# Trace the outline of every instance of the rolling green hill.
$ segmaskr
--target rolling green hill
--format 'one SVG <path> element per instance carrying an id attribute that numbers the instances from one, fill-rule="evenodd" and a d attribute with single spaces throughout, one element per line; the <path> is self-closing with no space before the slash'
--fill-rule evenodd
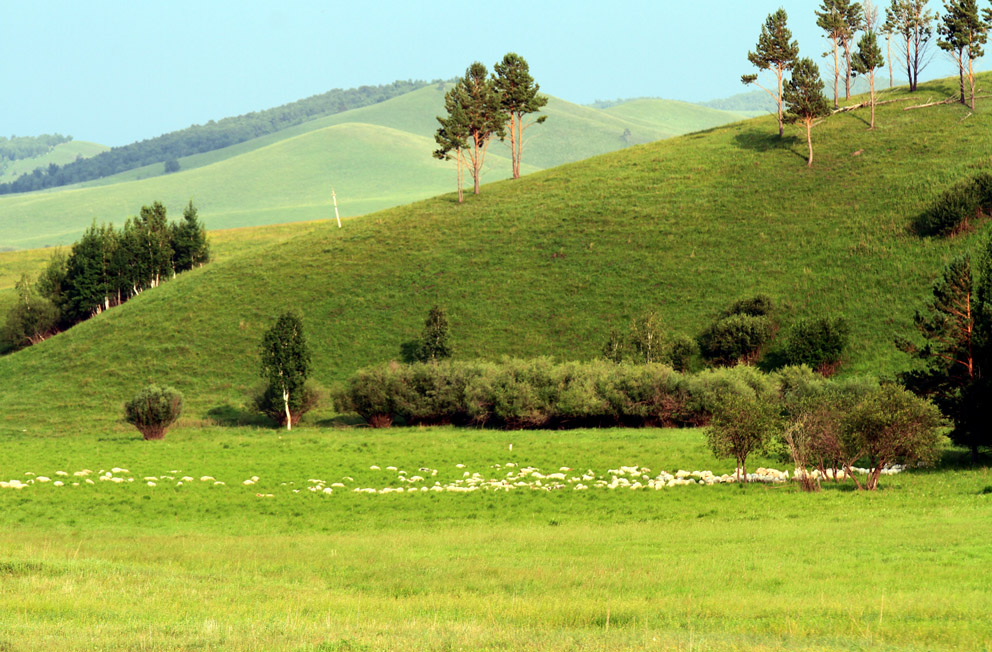
<path id="1" fill-rule="evenodd" d="M 459 206 L 450 194 L 351 221 L 342 230 L 328 224 L 286 242 L 196 270 L 35 347 L 0 358 L 1 428 L 51 433 L 106 427 L 119 419 L 121 402 L 141 385 L 152 381 L 173 384 L 186 394 L 189 419 L 209 419 L 220 411 L 237 410 L 257 378 L 257 346 L 264 330 L 283 309 L 302 309 L 314 355 L 317 380 L 328 385 L 360 367 L 397 357 L 400 344 L 418 333 L 429 306 L 440 302 L 450 312 L 456 355 L 462 358 L 549 355 L 571 360 L 598 356 L 608 329 L 650 309 L 658 310 L 669 332 L 696 333 L 728 302 L 757 290 L 769 293 L 781 307 L 779 318 L 784 326 L 797 316 L 844 313 L 852 325 L 853 339 L 845 370 L 887 375 L 906 363 L 891 343 L 894 335 L 910 331 L 913 309 L 921 303 L 935 274 L 952 254 L 975 248 L 989 229 L 943 242 L 920 239 L 906 232 L 910 219 L 946 186 L 987 166 L 992 136 L 992 106 L 984 102 L 973 115 L 957 104 L 906 113 L 900 103 L 879 107 L 877 130 L 868 133 L 862 112 L 839 114 L 816 128 L 817 166 L 806 169 L 804 138 L 779 139 L 773 118 L 762 118 L 637 147 L 484 187 L 484 193 Z M 952 96 L 955 80 L 929 84 L 918 97 Z M 291 158 L 295 150 L 290 143 L 272 146 L 274 154 Z M 343 125 L 318 131 L 327 139 L 339 129 L 362 129 Z M 307 182 L 321 184 L 325 173 L 315 170 Z M 276 198 L 254 211 L 278 210 Z M 66 423 L 66 411 L 79 419 Z"/>
<path id="2" fill-rule="evenodd" d="M 110 149 L 107 146 L 84 141 L 71 141 L 55 146 L 50 152 L 37 157 L 7 162 L 5 166 L 0 167 L 0 183 L 9 182 L 24 174 L 28 174 L 37 168 L 45 168 L 52 164 L 61 165 L 75 161 L 77 157 L 88 158 Z"/>
<path id="3" fill-rule="evenodd" d="M 121 223 L 146 204 L 158 199 L 175 213 L 192 197 L 209 228 L 224 228 L 316 219 L 333 216 L 329 188 L 336 188 L 343 216 L 353 216 L 429 197 L 453 189 L 455 176 L 454 166 L 431 159 L 437 114 L 442 113 L 443 90 L 430 86 L 381 103 L 315 120 L 231 147 L 181 159 L 181 172 L 162 176 L 162 165 L 141 168 L 90 184 L 44 192 L 0 197 L 0 247 L 25 248 L 71 243 L 94 220 Z M 528 131 L 524 157 L 524 173 L 626 147 L 623 133 L 629 128 L 632 143 L 648 142 L 692 129 L 712 126 L 714 119 L 724 123 L 737 119 L 738 115 L 698 109 L 703 118 L 695 123 L 683 110 L 673 117 L 669 128 L 664 112 L 650 120 L 634 121 L 552 98 L 547 111 L 549 121 Z M 486 182 L 509 176 L 508 145 L 497 142 L 491 146 L 485 178 Z"/>

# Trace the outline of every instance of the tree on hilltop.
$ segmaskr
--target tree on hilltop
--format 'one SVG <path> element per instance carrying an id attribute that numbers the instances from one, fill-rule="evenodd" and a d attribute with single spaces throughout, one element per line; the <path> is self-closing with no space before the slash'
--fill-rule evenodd
<path id="1" fill-rule="evenodd" d="M 945 13 L 938 24 L 938 47 L 949 53 L 959 67 L 960 89 L 960 103 L 966 104 L 965 76 L 967 75 L 970 87 L 971 109 L 975 110 L 975 88 L 974 61 L 985 55 L 983 47 L 988 38 L 989 22 L 992 18 L 992 12 L 986 9 L 983 16 L 979 15 L 977 0 L 944 0 Z"/>
<path id="2" fill-rule="evenodd" d="M 846 23 L 844 17 L 845 13 L 841 6 L 844 0 L 823 0 L 820 9 L 815 12 L 817 19 L 816 24 L 825 31 L 825 35 L 832 43 L 834 78 L 834 109 L 838 108 L 840 71 L 841 73 L 840 57 L 841 41 L 846 29 Z"/>
<path id="3" fill-rule="evenodd" d="M 487 150 L 493 137 L 504 138 L 507 116 L 500 103 L 499 96 L 485 66 L 481 63 L 475 62 L 468 68 L 464 77 L 457 81 L 458 98 L 464 110 L 468 134 L 468 146 L 467 153 L 471 165 L 474 187 L 474 194 L 480 194 L 481 176 Z"/>
<path id="4" fill-rule="evenodd" d="M 792 68 L 798 55 L 798 45 L 787 26 L 787 13 L 781 8 L 768 17 L 762 27 L 758 42 L 754 52 L 748 52 L 748 60 L 760 70 L 768 70 L 775 74 L 777 82 L 777 92 L 773 92 L 758 83 L 758 75 L 752 74 L 742 75 L 741 82 L 746 85 L 753 84 L 770 94 L 777 103 L 779 131 L 780 138 L 784 133 L 783 120 L 783 82 L 785 73 Z"/>
<path id="5" fill-rule="evenodd" d="M 866 30 L 859 42 L 857 51 L 852 58 L 852 67 L 857 74 L 867 75 L 869 79 L 871 115 L 869 130 L 875 128 L 875 108 L 877 100 L 875 89 L 875 76 L 876 70 L 884 66 L 885 62 L 877 41 L 877 35 L 874 29 L 877 17 L 874 9 L 871 5 L 870 0 L 865 1 L 865 22 Z"/>
<path id="6" fill-rule="evenodd" d="M 538 111 L 548 103 L 548 97 L 538 94 L 539 86 L 530 74 L 527 62 L 517 53 L 507 53 L 502 61 L 494 65 L 494 86 L 499 98 L 500 105 L 508 118 L 507 126 L 509 130 L 513 176 L 514 180 L 520 177 L 520 165 L 523 143 L 522 138 L 524 130 L 534 124 L 541 124 L 548 118 L 545 114 L 529 122 L 524 123 L 524 116 Z"/>
<path id="7" fill-rule="evenodd" d="M 201 266 L 209 260 L 209 246 L 207 242 L 205 226 L 198 221 L 198 211 L 190 200 L 183 213 L 183 222 L 171 226 L 172 264 L 175 272 L 179 273 Z"/>
<path id="8" fill-rule="evenodd" d="M 851 90 L 851 80 L 853 76 L 852 59 L 855 35 L 861 30 L 864 19 L 863 8 L 861 4 L 847 0 L 837 0 L 837 4 L 841 12 L 842 20 L 842 31 L 840 37 L 841 46 L 844 52 L 845 72 L 845 100 L 850 100 Z"/>
<path id="9" fill-rule="evenodd" d="M 887 34 L 898 35 L 902 43 L 903 56 L 911 93 L 917 90 L 920 72 L 924 70 L 931 60 L 928 51 L 934 33 L 932 24 L 937 15 L 928 11 L 927 7 L 929 0 L 891 0 L 891 4 L 886 10 L 886 20 L 883 29 Z M 890 71 L 894 63 L 890 53 L 889 61 Z"/>
<path id="10" fill-rule="evenodd" d="M 808 166 L 812 168 L 813 160 L 813 149 L 811 137 L 811 131 L 816 120 L 831 115 L 828 99 L 822 94 L 824 86 L 818 67 L 809 58 L 801 58 L 794 64 L 792 77 L 784 91 L 784 100 L 787 106 L 785 121 L 791 123 L 802 122 L 805 126 L 809 151 Z"/>
<path id="11" fill-rule="evenodd" d="M 436 118 L 440 125 L 435 135 L 435 140 L 439 147 L 433 154 L 434 157 L 443 160 L 455 159 L 457 171 L 457 184 L 458 202 L 463 203 L 463 192 L 462 169 L 465 162 L 464 157 L 468 146 L 469 126 L 463 102 L 463 95 L 460 87 L 456 85 L 446 93 L 444 100 L 447 115 Z"/>

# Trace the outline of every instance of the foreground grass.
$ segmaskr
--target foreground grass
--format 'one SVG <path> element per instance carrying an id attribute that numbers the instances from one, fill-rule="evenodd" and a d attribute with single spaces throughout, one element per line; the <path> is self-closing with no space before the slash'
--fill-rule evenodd
<path id="1" fill-rule="evenodd" d="M 803 495 L 790 486 L 692 486 L 652 492 L 618 491 L 387 495 L 291 493 L 315 478 L 381 487 L 386 476 L 369 466 L 436 467 L 443 482 L 476 471 L 513 461 L 555 471 L 561 466 L 602 471 L 624 465 L 728 471 L 732 465 L 711 458 L 698 431 L 628 430 L 510 433 L 454 429 L 269 431 L 179 428 L 160 443 L 145 443 L 123 429 L 75 438 L 1 436 L 0 478 L 125 466 L 139 481 L 83 487 L 36 485 L 22 491 L 0 490 L 0 650 L 52 648 L 101 650 L 520 650 L 733 649 L 742 650 L 992 650 L 986 619 L 992 605 L 988 588 L 990 507 L 989 470 L 918 472 L 885 479 L 883 490 L 871 496 L 829 486 L 822 494 Z M 174 471 L 198 477 L 206 473 L 228 483 L 146 484 L 140 478 Z M 240 484 L 254 474 L 258 485 Z"/>

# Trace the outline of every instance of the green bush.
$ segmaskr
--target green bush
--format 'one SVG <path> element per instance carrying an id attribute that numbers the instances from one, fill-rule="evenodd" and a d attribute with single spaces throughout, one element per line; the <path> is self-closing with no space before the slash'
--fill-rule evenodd
<path id="1" fill-rule="evenodd" d="M 828 376 L 836 371 L 849 338 L 849 327 L 843 318 L 819 317 L 799 320 L 793 325 L 782 353 L 785 362 L 789 365 L 806 365 Z"/>
<path id="2" fill-rule="evenodd" d="M 146 440 L 162 439 L 168 429 L 178 418 L 181 414 L 183 405 L 182 395 L 173 388 L 150 385 L 141 390 L 137 395 L 125 404 L 125 421 L 135 426 L 142 434 Z"/>
<path id="3" fill-rule="evenodd" d="M 251 408 L 267 417 L 282 427 L 286 427 L 286 414 L 282 391 L 270 384 L 264 384 L 256 388 L 251 396 L 249 404 Z M 289 403 L 290 407 L 291 425 L 296 426 L 304 414 L 316 407 L 320 400 L 321 393 L 312 383 L 306 382 L 302 391 L 291 393 Z"/>
<path id="4" fill-rule="evenodd" d="M 694 360 L 700 353 L 699 345 L 694 338 L 684 335 L 676 335 L 666 343 L 665 349 L 661 360 L 677 371 L 684 373 L 691 370 Z"/>
<path id="5" fill-rule="evenodd" d="M 742 313 L 719 319 L 706 328 L 699 337 L 698 341 L 702 357 L 709 362 L 720 365 L 729 365 L 756 360 L 759 356 L 763 346 L 770 341 L 774 331 L 774 326 L 770 318 L 764 315 L 758 316 Z"/>
<path id="6" fill-rule="evenodd" d="M 929 208 L 919 215 L 913 222 L 913 230 L 918 236 L 946 237 L 968 228 L 970 219 L 979 215 L 983 212 L 987 214 L 992 210 L 992 175 L 983 172 L 968 180 L 951 187 L 939 196 Z"/>
<path id="7" fill-rule="evenodd" d="M 773 300 L 767 295 L 763 294 L 759 294 L 751 297 L 738 300 L 728 308 L 721 313 L 720 317 L 724 318 L 736 315 L 747 315 L 755 317 L 764 316 L 770 316 L 774 308 Z"/>

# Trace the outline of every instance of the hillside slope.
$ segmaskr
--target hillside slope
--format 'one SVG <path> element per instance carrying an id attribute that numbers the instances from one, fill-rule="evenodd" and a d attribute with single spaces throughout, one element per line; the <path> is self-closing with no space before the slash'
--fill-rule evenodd
<path id="1" fill-rule="evenodd" d="M 120 223 L 143 205 L 159 199 L 176 212 L 192 197 L 210 228 L 245 226 L 328 217 L 330 210 L 330 184 L 336 188 L 344 215 L 354 216 L 446 192 L 454 186 L 454 167 L 431 159 L 438 114 L 443 112 L 443 90 L 432 85 L 378 104 L 318 119 L 231 147 L 181 159 L 181 172 L 163 176 L 161 163 L 84 185 L 45 192 L 0 197 L 0 248 L 24 248 L 71 243 L 93 220 Z M 669 118 L 666 105 L 659 105 L 652 121 L 630 121 L 606 112 L 552 98 L 547 108 L 549 121 L 526 132 L 524 172 L 578 160 L 636 143 L 649 142 L 701 126 L 711 126 L 713 119 L 725 124 L 738 116 L 695 107 L 706 118 L 694 122 L 683 109 Z M 508 144 L 493 142 L 484 179 L 490 181 L 509 176 Z M 275 146 L 298 148 L 293 156 Z M 325 175 L 315 184 L 314 171 Z"/>
<path id="2" fill-rule="evenodd" d="M 265 329 L 283 309 L 302 309 L 312 347 L 317 380 L 325 384 L 344 378 L 356 368 L 397 357 L 401 343 L 418 334 L 428 307 L 438 302 L 449 309 L 456 355 L 461 358 L 550 355 L 568 359 L 597 357 L 609 328 L 649 309 L 658 309 L 669 332 L 695 333 L 727 303 L 753 291 L 769 292 L 780 305 L 783 326 L 798 316 L 844 313 L 851 323 L 854 337 L 845 371 L 888 374 L 906 362 L 891 344 L 894 335 L 910 331 L 912 312 L 923 300 L 933 277 L 953 253 L 973 249 L 989 229 L 947 241 L 920 240 L 905 231 L 909 220 L 947 185 L 987 166 L 992 137 L 992 105 L 985 103 L 967 121 L 968 109 L 953 105 L 906 113 L 899 104 L 880 107 L 877 130 L 868 133 L 861 112 L 839 114 L 816 129 L 817 167 L 806 169 L 804 138 L 779 139 L 773 118 L 762 118 L 639 147 L 484 187 L 484 193 L 459 206 L 450 194 L 347 223 L 342 230 L 329 225 L 285 243 L 194 271 L 40 345 L 0 359 L 1 428 L 50 433 L 109 427 L 118 420 L 121 402 L 146 382 L 169 383 L 186 392 L 189 419 L 236 413 L 257 378 L 257 345 Z M 952 95 L 954 80 L 928 86 L 918 97 Z"/>
<path id="3" fill-rule="evenodd" d="M 47 168 L 50 164 L 61 165 L 75 161 L 77 157 L 88 158 L 111 149 L 105 145 L 84 141 L 78 141 L 74 140 L 54 146 L 51 151 L 36 157 L 8 162 L 0 171 L 0 183 L 5 183 L 13 180 L 24 174 L 28 174 L 37 168 Z"/>

